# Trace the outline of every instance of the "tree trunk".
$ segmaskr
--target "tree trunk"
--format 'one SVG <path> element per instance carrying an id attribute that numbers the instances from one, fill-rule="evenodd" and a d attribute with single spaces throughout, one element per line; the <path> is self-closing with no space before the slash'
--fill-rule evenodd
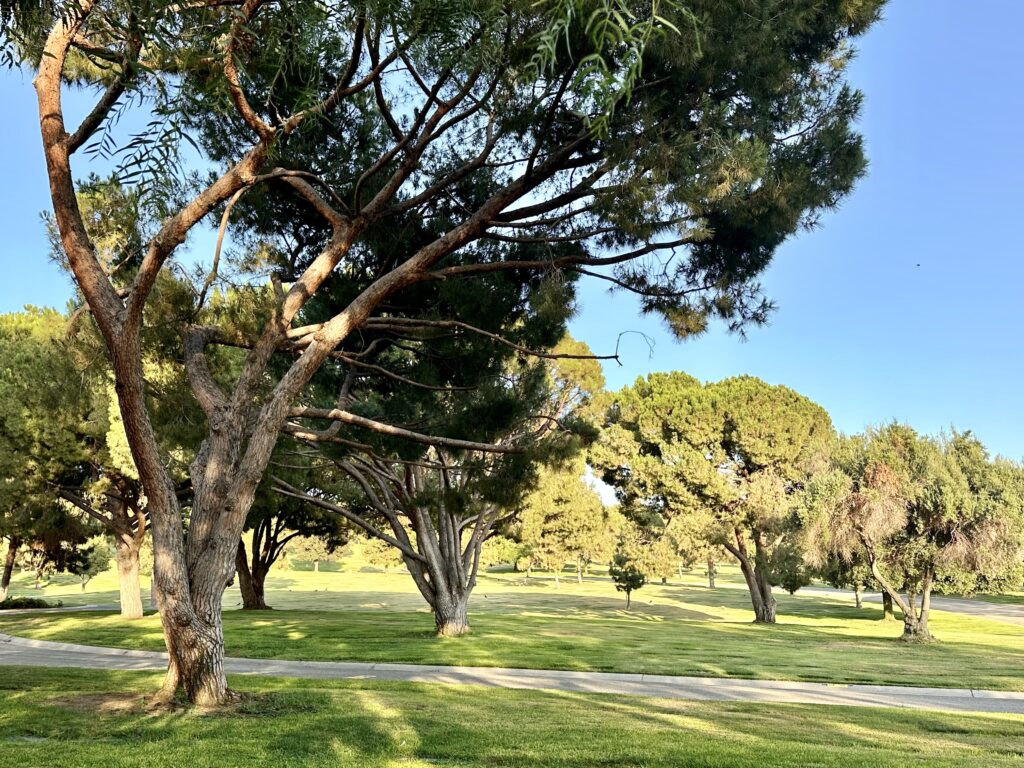
<path id="1" fill-rule="evenodd" d="M 855 604 L 856 608 L 860 609 L 863 607 L 862 594 L 862 588 L 860 584 L 856 584 L 854 589 L 855 597 Z"/>
<path id="2" fill-rule="evenodd" d="M 439 596 L 435 599 L 434 612 L 436 628 L 437 637 L 452 637 L 461 636 L 469 633 L 468 611 L 469 593 L 461 595 L 447 595 Z"/>
<path id="3" fill-rule="evenodd" d="M 577 583 L 583 583 L 583 574 L 581 565 L 577 562 L 576 576 L 577 574 Z"/>
<path id="4" fill-rule="evenodd" d="M 120 613 L 122 618 L 131 620 L 143 618 L 143 611 L 139 573 L 140 566 L 138 548 L 119 538 L 115 541 L 115 557 L 117 565 L 119 580 L 119 591 Z"/>
<path id="5" fill-rule="evenodd" d="M 626 594 L 626 601 L 625 610 L 629 610 L 630 609 L 631 601 L 631 591 L 627 589 Z"/>
<path id="6" fill-rule="evenodd" d="M 755 615 L 755 623 L 776 623 L 776 601 L 771 592 L 771 588 L 764 573 L 755 566 L 752 566 L 747 558 L 740 558 L 740 566 L 747 585 Z"/>
<path id="7" fill-rule="evenodd" d="M 560 576 L 559 569 L 556 568 L 554 571 L 554 576 L 556 589 L 560 588 Z"/>
<path id="8" fill-rule="evenodd" d="M 319 572 L 319 568 L 320 562 L 319 560 L 314 560 L 314 572 Z"/>
<path id="9" fill-rule="evenodd" d="M 250 568 L 244 544 L 240 539 L 236 557 L 236 570 L 238 578 L 238 583 L 243 603 L 243 610 L 265 610 L 269 608 L 265 601 L 265 580 L 266 572 L 257 564 L 254 570 Z"/>
<path id="10" fill-rule="evenodd" d="M 707 567 L 708 583 L 709 589 L 715 589 L 716 585 L 715 581 L 716 577 L 716 564 L 713 558 L 708 558 L 707 563 Z"/>
<path id="11" fill-rule="evenodd" d="M 904 630 L 902 638 L 904 641 L 917 642 L 930 642 L 935 639 L 931 634 L 929 629 L 930 601 L 932 585 L 932 578 L 929 572 L 924 575 L 920 605 L 916 607 L 914 594 L 908 594 L 908 602 L 913 610 L 904 613 Z"/>
<path id="12" fill-rule="evenodd" d="M 13 570 L 17 555 L 17 551 L 20 547 L 21 543 L 20 537 L 12 536 L 9 540 L 8 549 L 4 561 L 2 573 L 0 573 L 0 602 L 3 602 L 7 598 L 12 577 Z"/>
<path id="13" fill-rule="evenodd" d="M 892 596 L 887 592 L 883 590 L 882 594 L 883 612 L 883 621 L 895 621 L 893 602 Z"/>

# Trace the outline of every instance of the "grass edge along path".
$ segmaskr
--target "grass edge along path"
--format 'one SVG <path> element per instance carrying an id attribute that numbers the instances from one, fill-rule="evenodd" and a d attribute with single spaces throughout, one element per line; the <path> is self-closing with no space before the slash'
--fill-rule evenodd
<path id="1" fill-rule="evenodd" d="M 1024 691 L 1024 641 L 1018 628 L 967 617 L 949 617 L 945 635 L 953 639 L 926 646 L 906 644 L 890 637 L 834 636 L 803 624 L 769 626 L 724 622 L 620 620 L 599 623 L 583 619 L 481 613 L 474 622 L 474 633 L 464 638 L 438 639 L 431 636 L 429 615 L 420 612 L 276 611 L 225 613 L 228 655 L 247 658 L 366 662 L 655 674 L 856 684 L 872 684 Z M 115 614 L 73 613 L 0 616 L 0 632 L 42 640 L 156 651 L 164 649 L 158 618 L 126 623 Z M 890 624 L 883 628 L 897 636 L 899 628 Z"/>

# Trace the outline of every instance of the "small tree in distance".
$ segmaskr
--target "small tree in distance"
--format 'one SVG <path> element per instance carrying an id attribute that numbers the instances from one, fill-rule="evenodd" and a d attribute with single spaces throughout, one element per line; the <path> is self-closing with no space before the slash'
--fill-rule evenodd
<path id="1" fill-rule="evenodd" d="M 615 553 L 609 567 L 609 574 L 613 581 L 617 591 L 626 593 L 626 611 L 630 608 L 632 592 L 643 587 L 646 582 L 646 577 L 636 561 L 624 546 L 620 546 Z"/>

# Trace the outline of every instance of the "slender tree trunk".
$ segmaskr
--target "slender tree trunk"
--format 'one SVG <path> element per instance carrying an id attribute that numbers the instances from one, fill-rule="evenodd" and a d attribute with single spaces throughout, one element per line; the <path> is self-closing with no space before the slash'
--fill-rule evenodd
<path id="1" fill-rule="evenodd" d="M 555 568 L 554 572 L 554 576 L 556 589 L 560 588 L 560 576 L 559 569 Z"/>
<path id="2" fill-rule="evenodd" d="M 5 556 L 2 573 L 0 573 L 0 602 L 5 601 L 8 595 L 14 567 L 17 555 L 17 552 L 21 545 L 21 539 L 17 536 L 13 536 L 9 539 L 7 552 Z"/>
<path id="3" fill-rule="evenodd" d="M 236 557 L 236 565 L 239 587 L 243 603 L 243 610 L 265 610 L 269 608 L 265 601 L 265 581 L 266 571 L 258 564 L 254 564 L 255 568 L 250 568 L 244 544 L 240 539 Z"/>
<path id="4" fill-rule="evenodd" d="M 855 604 L 856 608 L 861 609 L 863 605 L 862 596 L 862 588 L 859 583 L 855 585 L 854 591 L 855 593 Z"/>
<path id="5" fill-rule="evenodd" d="M 931 642 L 934 638 L 929 631 L 930 602 L 933 578 L 930 573 L 926 573 L 923 580 L 920 607 L 915 604 L 915 595 L 908 593 L 908 601 L 912 608 L 910 612 L 904 612 L 904 629 L 902 639 L 911 642 Z"/>
<path id="6" fill-rule="evenodd" d="M 883 590 L 882 594 L 883 612 L 883 621 L 895 621 L 893 601 L 892 597 L 888 592 Z"/>
<path id="7" fill-rule="evenodd" d="M 747 585 L 755 615 L 755 623 L 776 623 L 776 601 L 771 592 L 771 588 L 763 572 L 751 564 L 747 558 L 740 558 L 740 566 Z"/>
<path id="8" fill-rule="evenodd" d="M 143 611 L 139 573 L 140 568 L 138 548 L 118 537 L 115 543 L 115 557 L 118 568 L 120 613 L 122 618 L 131 620 L 143 618 Z"/>
<path id="9" fill-rule="evenodd" d="M 577 564 L 576 572 L 577 578 L 577 583 L 583 583 L 583 574 L 582 567 L 578 562 Z"/>
<path id="10" fill-rule="evenodd" d="M 713 558 L 708 558 L 707 563 L 707 572 L 709 589 L 716 589 L 716 564 Z"/>
<path id="11" fill-rule="evenodd" d="M 314 561 L 314 572 L 319 572 L 319 570 L 320 562 L 319 559 L 315 560 Z"/>
<path id="12" fill-rule="evenodd" d="M 625 610 L 629 610 L 630 609 L 631 601 L 631 591 L 627 589 L 626 594 L 626 601 Z"/>

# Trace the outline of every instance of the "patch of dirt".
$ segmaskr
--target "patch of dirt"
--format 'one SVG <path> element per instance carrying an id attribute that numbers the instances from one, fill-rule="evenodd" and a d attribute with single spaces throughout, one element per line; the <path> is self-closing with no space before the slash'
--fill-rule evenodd
<path id="1" fill-rule="evenodd" d="M 49 700 L 49 704 L 73 711 L 106 714 L 139 714 L 146 711 L 146 697 L 140 694 L 108 693 L 79 695 L 56 697 Z"/>

